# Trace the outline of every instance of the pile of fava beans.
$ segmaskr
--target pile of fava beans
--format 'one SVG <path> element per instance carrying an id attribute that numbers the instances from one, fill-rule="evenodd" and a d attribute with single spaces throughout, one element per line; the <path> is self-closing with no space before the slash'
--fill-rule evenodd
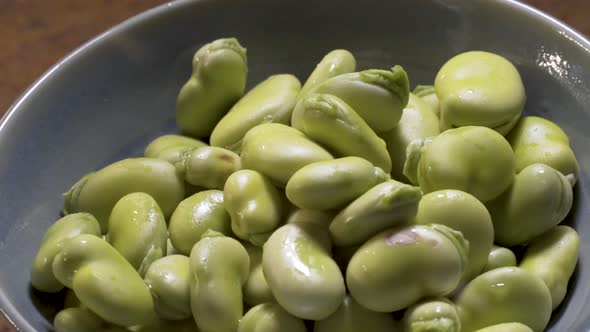
<path id="1" fill-rule="evenodd" d="M 146 146 L 144 157 L 121 160 L 80 178 L 64 196 L 63 216 L 47 230 L 32 266 L 31 285 L 40 292 L 65 294 L 64 308 L 53 318 L 55 331 L 333 332 L 438 331 L 522 332 L 544 331 L 554 310 L 563 300 L 578 259 L 579 241 L 576 230 L 561 224 L 570 211 L 579 166 L 564 131 L 550 120 L 522 114 L 526 98 L 524 85 L 515 66 L 501 56 L 477 50 L 456 55 L 441 67 L 432 86 L 418 86 L 411 93 L 409 79 L 403 68 L 357 70 L 354 56 L 347 50 L 335 50 L 324 56 L 303 85 L 291 74 L 272 75 L 246 92 L 247 52 L 234 37 L 204 44 L 194 55 L 192 75 L 179 92 L 176 108 L 177 123 L 183 134 L 158 136 Z"/>

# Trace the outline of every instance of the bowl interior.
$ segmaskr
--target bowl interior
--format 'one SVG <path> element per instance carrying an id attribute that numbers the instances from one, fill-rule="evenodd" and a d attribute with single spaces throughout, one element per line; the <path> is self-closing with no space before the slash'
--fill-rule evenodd
<path id="1" fill-rule="evenodd" d="M 462 51 L 477 49 L 499 53 L 516 64 L 523 78 L 527 93 L 526 113 L 539 115 L 557 122 L 568 134 L 581 166 L 580 179 L 575 189 L 575 206 L 567 222 L 577 228 L 581 238 L 580 260 L 564 304 L 554 313 L 550 331 L 583 331 L 590 328 L 590 258 L 590 223 L 585 221 L 590 215 L 589 177 L 590 150 L 586 149 L 590 140 L 590 70 L 590 45 L 581 37 L 556 21 L 515 2 L 474 0 L 383 1 L 297 0 L 203 0 L 178 2 L 160 7 L 128 21 L 83 47 L 54 67 L 15 104 L 0 126 L 0 200 L 3 204 L 0 223 L 0 307 L 22 331 L 50 331 L 55 299 L 30 289 L 29 269 L 44 232 L 59 216 L 62 193 L 83 174 L 125 157 L 141 155 L 146 143 L 160 134 L 176 132 L 174 107 L 176 94 L 190 73 L 192 53 L 201 45 L 218 37 L 235 36 L 248 48 L 249 87 L 272 74 L 287 72 L 295 74 L 303 81 L 325 53 L 336 48 L 347 48 L 356 55 L 359 68 L 389 67 L 399 63 L 408 71 L 412 86 L 432 83 L 437 70 L 448 58 Z"/>

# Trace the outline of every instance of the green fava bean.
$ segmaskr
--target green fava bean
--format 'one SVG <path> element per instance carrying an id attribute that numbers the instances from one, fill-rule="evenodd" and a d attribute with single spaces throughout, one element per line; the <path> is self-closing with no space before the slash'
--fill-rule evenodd
<path id="1" fill-rule="evenodd" d="M 243 140 L 241 157 L 242 161 L 242 165 L 244 169 L 256 170 L 269 178 L 277 185 L 281 187 L 285 187 L 288 181 L 293 174 L 304 166 L 315 162 L 329 160 L 333 159 L 332 155 L 323 148 L 312 141 L 306 136 L 298 130 L 282 124 L 272 123 L 257 126 L 248 131 Z"/>
<path id="2" fill-rule="evenodd" d="M 189 137 L 180 135 L 172 134 L 166 134 L 168 135 L 163 135 L 156 138 L 149 143 L 144 151 L 144 157 L 149 158 L 157 158 L 162 155 L 167 151 L 171 149 L 175 149 L 180 147 L 187 148 L 197 148 L 207 146 L 207 144 L 199 140 Z"/>
<path id="3" fill-rule="evenodd" d="M 155 307 L 155 310 L 159 317 L 170 320 L 180 320 L 190 318 L 192 314 L 190 306 L 190 279 L 189 258 L 182 255 L 172 255 L 158 259 L 151 264 L 145 275 L 144 280 L 151 292 Z"/>
<path id="4" fill-rule="evenodd" d="M 192 276 L 190 294 L 193 317 L 198 327 L 201 332 L 235 332 L 243 313 L 242 288 L 248 278 L 249 268 L 249 257 L 244 247 L 237 240 L 209 230 L 193 248 L 190 255 L 190 270 Z"/>
<path id="5" fill-rule="evenodd" d="M 556 309 L 565 297 L 569 280 L 575 269 L 579 254 L 580 243 L 578 235 L 576 231 L 570 227 L 566 226 L 556 226 L 556 227 L 537 237 L 531 241 L 526 250 L 524 256 L 519 265 L 522 269 L 530 272 L 543 280 L 551 293 L 552 301 L 552 309 Z"/>
<path id="6" fill-rule="evenodd" d="M 327 250 L 331 252 L 332 242 L 328 229 L 330 222 L 334 219 L 334 214 L 330 211 L 329 211 L 298 209 L 292 213 L 287 220 L 286 224 L 294 224 L 305 229 L 305 230 L 314 232 L 314 240 Z"/>
<path id="7" fill-rule="evenodd" d="M 92 312 L 86 308 L 67 308 L 62 310 L 55 316 L 53 325 L 55 332 L 124 332 L 129 330 L 122 327 L 114 326 L 109 324 Z"/>
<path id="8" fill-rule="evenodd" d="M 218 190 L 208 190 L 197 193 L 181 202 L 174 212 L 171 218 L 168 230 L 171 243 L 182 255 L 189 255 L 193 247 L 200 239 L 205 232 L 210 229 L 226 235 L 231 235 L 231 221 L 230 216 L 224 207 L 224 195 L 222 191 Z"/>
<path id="9" fill-rule="evenodd" d="M 301 99 L 297 106 L 301 111 L 301 131 L 315 141 L 342 157 L 356 156 L 366 159 L 389 174 L 391 170 L 391 161 L 385 143 L 350 106 L 337 97 L 329 94 L 309 94 Z"/>
<path id="10" fill-rule="evenodd" d="M 130 330 L 134 332 L 199 332 L 194 320 L 191 317 L 190 319 L 178 320 L 170 320 L 158 319 L 154 322 L 131 328 Z"/>
<path id="11" fill-rule="evenodd" d="M 407 223 L 414 217 L 418 209 L 418 205 L 422 195 L 420 188 L 404 184 L 394 180 L 390 180 L 375 186 L 356 199 L 336 215 L 329 227 L 330 234 L 336 246 L 345 246 L 360 245 L 372 236 L 385 229 L 393 226 Z"/>
<path id="12" fill-rule="evenodd" d="M 509 246 L 524 244 L 560 223 L 568 214 L 573 202 L 573 191 L 570 183 L 565 176 L 545 164 L 534 164 L 525 168 L 517 175 L 513 184 L 502 195 L 486 204 L 494 222 L 495 242 L 502 245 Z"/>
<path id="13" fill-rule="evenodd" d="M 55 258 L 53 262 L 53 272 L 57 279 L 67 287 L 73 290 L 84 306 L 91 310 L 103 319 L 116 325 L 129 326 L 140 324 L 151 319 L 154 314 L 154 306 L 149 289 L 132 265 L 115 249 L 105 241 L 95 235 L 81 234 L 64 242 L 61 252 Z"/>
<path id="14" fill-rule="evenodd" d="M 438 118 L 440 115 L 440 103 L 437 96 L 433 85 L 417 85 L 412 93 L 418 97 L 424 102 L 430 106 L 432 111 Z"/>
<path id="15" fill-rule="evenodd" d="M 417 169 L 418 182 L 422 190 L 426 193 L 444 189 L 455 189 L 467 192 L 483 202 L 496 198 L 509 187 L 514 178 L 514 156 L 510 146 L 503 136 L 492 130 L 485 127 L 466 126 L 460 128 L 450 129 L 437 136 L 421 148 Z M 408 160 L 413 158 L 409 155 Z"/>
<path id="16" fill-rule="evenodd" d="M 271 76 L 256 86 L 236 103 L 224 117 L 219 122 L 216 126 L 211 135 L 210 141 L 211 145 L 221 147 L 232 151 L 239 154 L 240 153 L 242 141 L 248 130 L 262 123 L 276 123 L 289 124 L 292 112 L 295 105 L 297 96 L 301 88 L 301 84 L 295 76 L 288 74 L 280 74 Z"/>
<path id="17" fill-rule="evenodd" d="M 306 327 L 302 320 L 293 316 L 286 311 L 279 305 L 275 303 L 264 303 L 251 308 L 241 320 L 237 330 L 237 332 L 306 332 Z"/>
<path id="18" fill-rule="evenodd" d="M 336 311 L 342 302 L 346 292 L 343 276 L 336 263 L 331 256 L 330 239 L 326 228 L 331 216 L 325 213 L 311 210 L 300 210 L 293 214 L 286 225 L 282 226 L 273 233 L 264 245 L 262 262 L 264 276 L 277 302 L 289 313 L 300 318 L 312 320 L 320 320 L 326 318 Z"/>
<path id="19" fill-rule="evenodd" d="M 181 254 L 172 244 L 170 240 L 170 238 L 168 238 L 167 241 L 166 256 L 178 254 Z"/>
<path id="20" fill-rule="evenodd" d="M 394 128 L 400 120 L 403 108 L 407 106 L 409 95 L 409 82 L 407 74 L 401 66 L 396 66 L 389 70 L 371 69 L 358 72 L 342 74 L 331 78 L 318 85 L 306 93 L 307 96 L 314 94 L 326 94 L 333 95 L 340 99 L 357 113 L 375 133 L 382 133 Z M 291 119 L 291 124 L 294 128 L 303 131 L 303 108 L 298 106 L 306 98 L 302 98 L 296 106 Z"/>
<path id="21" fill-rule="evenodd" d="M 371 310 L 381 312 L 391 312 L 407 308 L 422 298 L 430 296 L 444 296 L 450 293 L 459 285 L 467 260 L 469 245 L 460 232 L 455 231 L 443 225 L 431 224 L 433 225 L 417 225 L 391 228 L 375 235 L 359 248 L 350 261 L 346 271 L 346 283 L 351 296 L 361 305 Z"/>
<path id="22" fill-rule="evenodd" d="M 579 171 L 579 164 L 569 144 L 569 139 L 563 130 L 554 123 L 544 118 L 533 116 L 523 117 L 507 137 L 514 151 L 517 173 L 533 163 L 541 163 L 550 166 L 563 174 L 569 178 L 573 185 L 576 181 Z"/>
<path id="23" fill-rule="evenodd" d="M 345 157 L 332 160 L 318 162 L 307 165 L 296 172 L 287 183 L 286 192 L 288 199 L 301 209 L 331 210 L 341 208 L 360 196 L 372 187 L 389 179 L 388 175 L 381 169 L 374 166 L 367 160 L 357 157 Z"/>
<path id="24" fill-rule="evenodd" d="M 471 281 L 458 296 L 456 302 L 464 331 L 472 331 L 497 324 L 516 322 L 529 326 L 535 332 L 543 331 L 549 321 L 551 314 L 551 296 L 547 287 L 540 278 L 531 273 L 517 267 L 502 267 L 482 274 Z"/>
<path id="25" fill-rule="evenodd" d="M 185 159 L 188 153 L 194 149 L 189 147 L 177 147 L 166 150 L 156 157 L 158 159 L 165 160 L 174 165 L 178 173 L 183 177 L 185 173 Z M 185 181 L 185 195 L 190 191 L 197 187 Z"/>
<path id="26" fill-rule="evenodd" d="M 125 195 L 136 192 L 143 192 L 153 197 L 162 211 L 165 218 L 169 218 L 178 204 L 184 198 L 184 182 L 177 172 L 175 167 L 166 161 L 152 158 L 131 158 L 116 162 L 96 172 L 85 176 L 76 183 L 72 187 L 64 196 L 64 206 L 63 210 L 65 214 L 77 212 L 90 212 L 98 221 L 104 234 L 108 232 L 108 221 L 112 208 Z"/>
<path id="27" fill-rule="evenodd" d="M 225 38 L 216 40 L 200 48 L 195 54 L 192 61 L 192 74 L 190 78 L 180 91 L 177 98 L 176 109 L 176 117 L 178 126 L 188 135 L 200 138 L 209 137 L 215 126 L 231 107 L 244 93 L 247 75 L 247 66 L 246 51 L 235 38 Z"/>
<path id="28" fill-rule="evenodd" d="M 421 301 L 413 305 L 406 310 L 402 322 L 404 327 L 404 331 L 409 332 L 425 332 L 429 331 L 452 332 L 461 332 L 461 322 L 454 304 L 446 298 L 435 298 Z"/>
<path id="29" fill-rule="evenodd" d="M 267 178 L 258 172 L 250 170 L 241 170 L 234 173 L 230 176 L 225 184 L 224 191 L 224 206 L 231 217 L 231 227 L 234 233 L 240 238 L 248 241 L 255 245 L 262 246 L 270 234 L 280 225 L 282 213 L 282 203 L 280 195 L 278 191 Z"/>
<path id="30" fill-rule="evenodd" d="M 149 143 L 144 152 L 144 157 L 151 158 L 155 158 L 165 160 L 176 166 L 179 171 L 184 172 L 184 168 L 182 164 L 184 154 L 188 151 L 197 148 L 207 146 L 207 144 L 199 140 L 180 135 L 169 134 L 158 137 Z"/>
<path id="31" fill-rule="evenodd" d="M 512 267 L 517 266 L 516 256 L 510 249 L 494 245 L 488 256 L 488 260 L 482 271 L 482 272 L 486 272 L 497 268 L 504 267 Z"/>
<path id="32" fill-rule="evenodd" d="M 328 79 L 342 74 L 354 72 L 356 69 L 356 60 L 353 55 L 353 54 L 346 50 L 342 49 L 338 49 L 332 51 L 325 55 L 321 61 L 316 66 L 303 86 L 300 93 L 300 97 L 304 96 L 307 92 Z"/>
<path id="33" fill-rule="evenodd" d="M 460 54 L 447 61 L 440 69 L 435 79 L 434 86 L 440 103 L 441 125 L 441 130 L 457 127 L 474 125 L 487 127 L 495 130 L 502 135 L 506 135 L 519 119 L 524 107 L 526 99 L 524 86 L 518 71 L 507 59 L 493 53 L 478 51 L 473 51 Z"/>
<path id="34" fill-rule="evenodd" d="M 192 150 L 185 155 L 185 178 L 187 182 L 193 185 L 203 187 L 209 189 L 223 189 L 225 182 L 230 175 L 241 168 L 241 161 L 239 156 L 232 151 L 217 147 L 203 147 Z"/>
<path id="35" fill-rule="evenodd" d="M 391 174 L 394 179 L 404 182 L 409 182 L 403 173 L 403 169 L 406 159 L 405 153 L 408 145 L 414 140 L 419 139 L 424 139 L 438 135 L 440 133 L 438 119 L 432 112 L 427 104 L 414 94 L 410 94 L 408 105 L 404 109 L 398 125 L 393 129 L 381 135 L 381 138 L 386 142 L 386 146 L 391 160 L 392 166 Z"/>
<path id="36" fill-rule="evenodd" d="M 96 236 L 100 236 L 100 226 L 94 217 L 87 213 L 75 213 L 66 216 L 55 222 L 46 232 L 42 240 L 41 245 L 32 265 L 30 276 L 32 286 L 36 289 L 44 292 L 55 293 L 60 291 L 64 286 L 55 277 L 52 270 L 52 264 L 55 257 L 61 250 L 63 242 L 80 234 L 91 234 Z"/>
<path id="37" fill-rule="evenodd" d="M 458 190 L 440 190 L 424 195 L 420 201 L 414 223 L 417 224 L 430 224 L 435 223 L 447 226 L 462 233 L 465 238 L 470 244 L 467 264 L 463 278 L 463 282 L 469 281 L 480 273 L 488 260 L 488 256 L 493 245 L 494 237 L 494 230 L 491 217 L 484 205 L 472 195 Z"/>
<path id="38" fill-rule="evenodd" d="M 248 243 L 243 243 L 248 253 L 250 260 L 250 269 L 248 278 L 243 288 L 244 300 L 245 303 L 251 306 L 255 306 L 267 302 L 274 302 L 274 298 L 263 273 L 262 262 L 262 247 L 252 245 Z"/>
<path id="39" fill-rule="evenodd" d="M 347 295 L 340 306 L 337 311 L 325 319 L 316 321 L 314 325 L 314 332 L 330 332 L 334 331 L 343 332 L 371 331 L 372 332 L 390 332 L 401 331 L 396 320 L 388 313 L 381 313 L 369 310 L 360 305 L 349 295 Z"/>
<path id="40" fill-rule="evenodd" d="M 501 324 L 498 324 L 483 328 L 476 331 L 474 332 L 533 332 L 533 330 L 527 326 L 523 324 L 519 323 L 505 323 Z"/>
<path id="41" fill-rule="evenodd" d="M 152 262 L 166 255 L 167 235 L 167 231 L 166 222 L 161 210 L 154 199 L 146 193 L 131 193 L 121 198 L 114 206 L 109 219 L 109 230 L 107 238 L 109 243 L 126 259 L 131 263 L 131 264 L 139 273 L 143 277 Z"/>

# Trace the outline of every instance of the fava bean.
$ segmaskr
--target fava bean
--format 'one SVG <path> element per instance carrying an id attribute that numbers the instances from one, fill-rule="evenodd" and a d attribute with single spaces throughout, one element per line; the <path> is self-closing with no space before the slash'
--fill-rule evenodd
<path id="1" fill-rule="evenodd" d="M 502 323 L 504 324 L 499 324 L 490 326 L 485 328 L 479 329 L 474 332 L 533 332 L 533 330 L 527 326 L 523 324 L 519 323 Z"/>
<path id="2" fill-rule="evenodd" d="M 123 332 L 128 331 L 125 328 L 108 324 L 102 319 L 86 308 L 66 308 L 57 313 L 53 323 L 55 332 Z"/>
<path id="3" fill-rule="evenodd" d="M 172 244 L 170 240 L 170 238 L 168 238 L 167 241 L 166 256 L 178 254 L 180 254 L 180 253 Z"/>
<path id="4" fill-rule="evenodd" d="M 431 109 L 438 118 L 440 115 L 440 103 L 437 96 L 433 85 L 419 85 L 414 88 L 413 94 L 414 94 L 431 107 Z"/>
<path id="5" fill-rule="evenodd" d="M 282 211 L 282 202 L 278 191 L 272 184 L 269 179 L 257 172 L 252 170 L 242 170 L 232 174 L 228 179 L 224 188 L 224 206 L 231 217 L 231 226 L 234 233 L 240 238 L 248 241 L 255 245 L 262 246 L 266 241 L 270 235 L 279 225 L 281 221 Z"/>
<path id="6" fill-rule="evenodd" d="M 316 231 L 313 237 L 321 246 L 331 251 L 332 243 L 328 228 L 330 223 L 334 217 L 333 211 L 312 210 L 306 209 L 298 209 L 293 211 L 287 220 L 286 224 L 296 224 L 310 231 Z"/>
<path id="7" fill-rule="evenodd" d="M 469 245 L 460 233 L 442 225 L 432 224 L 397 227 L 386 230 L 374 236 L 359 248 L 350 261 L 346 271 L 346 283 L 352 297 L 360 304 L 370 310 L 381 312 L 391 312 L 406 308 L 422 298 L 430 296 L 444 296 L 450 293 L 458 286 L 466 265 Z"/>
<path id="8" fill-rule="evenodd" d="M 329 229 L 334 243 L 339 246 L 345 246 L 360 245 L 372 236 L 385 229 L 394 226 L 408 223 L 415 216 L 422 193 L 419 188 L 401 183 L 394 180 L 390 180 L 375 186 L 367 191 L 338 213 L 331 223 Z"/>
<path id="9" fill-rule="evenodd" d="M 312 72 L 303 86 L 300 93 L 300 97 L 304 96 L 307 92 L 328 79 L 342 74 L 354 72 L 356 69 L 356 61 L 352 53 L 346 50 L 340 49 L 332 51 L 325 55 Z"/>
<path id="10" fill-rule="evenodd" d="M 279 305 L 275 303 L 264 303 L 251 308 L 240 321 L 237 332 L 306 332 L 305 326 L 302 320 L 293 316 L 286 311 Z"/>
<path id="11" fill-rule="evenodd" d="M 169 218 L 178 204 L 184 198 L 184 182 L 177 172 L 174 166 L 163 160 L 148 158 L 131 158 L 116 162 L 94 173 L 86 175 L 70 188 L 68 192 L 64 194 L 64 205 L 63 212 L 66 214 L 78 212 L 89 212 L 98 220 L 103 234 L 108 232 L 108 221 L 112 208 L 125 195 L 136 192 L 143 192 L 153 197 L 162 211 L 165 218 Z"/>
<path id="12" fill-rule="evenodd" d="M 482 272 L 486 272 L 497 268 L 504 267 L 512 267 L 517 266 L 516 256 L 510 249 L 494 245 L 488 256 L 488 260 L 482 271 Z"/>
<path id="13" fill-rule="evenodd" d="M 179 92 L 176 105 L 176 122 L 183 132 L 191 136 L 202 138 L 209 136 L 218 122 L 227 112 L 234 103 L 243 95 L 246 84 L 247 66 L 246 51 L 235 38 L 222 38 L 214 41 L 201 47 L 194 55 L 192 62 L 192 75 Z"/>
<path id="14" fill-rule="evenodd" d="M 230 175 L 241 168 L 241 164 L 240 157 L 232 151 L 217 147 L 202 147 L 190 151 L 185 154 L 185 178 L 187 182 L 193 185 L 203 187 L 209 189 L 223 189 L 225 182 Z"/>
<path id="15" fill-rule="evenodd" d="M 350 106 L 337 97 L 329 94 L 308 94 L 300 100 L 296 107 L 300 114 L 301 131 L 308 136 L 340 157 L 355 156 L 363 158 L 381 168 L 388 174 L 391 170 L 391 161 L 385 143 Z"/>
<path id="16" fill-rule="evenodd" d="M 376 185 L 387 180 L 389 176 L 381 169 L 372 165 L 369 161 L 358 157 L 345 157 L 332 160 L 318 162 L 307 165 L 296 172 L 289 180 L 286 187 L 286 194 L 290 201 L 302 209 L 311 209 L 328 210 L 341 208 L 351 202 Z"/>
<path id="17" fill-rule="evenodd" d="M 273 233 L 264 245 L 262 262 L 264 276 L 277 302 L 287 311 L 294 316 L 305 319 L 318 320 L 325 319 L 338 309 L 346 293 L 343 276 L 338 267 L 330 255 L 330 242 L 327 230 L 327 219 L 324 213 L 311 211 L 307 212 L 300 211 L 293 215 L 287 224 L 282 226 Z"/>
<path id="18" fill-rule="evenodd" d="M 424 139 L 438 135 L 440 133 L 438 119 L 432 112 L 431 107 L 414 94 L 410 94 L 408 105 L 404 108 L 401 119 L 395 128 L 380 135 L 385 142 L 391 160 L 392 166 L 391 174 L 394 179 L 404 182 L 409 182 L 403 173 L 403 169 L 406 159 L 406 151 L 407 147 L 413 140 L 420 139 Z"/>
<path id="19" fill-rule="evenodd" d="M 271 76 L 256 86 L 236 103 L 230 110 L 217 124 L 211 135 L 210 141 L 212 146 L 218 146 L 232 151 L 239 154 L 241 149 L 242 141 L 248 130 L 262 123 L 276 123 L 289 124 L 296 99 L 301 89 L 301 84 L 295 76 L 288 74 L 283 74 Z"/>
<path id="20" fill-rule="evenodd" d="M 64 242 L 61 251 L 55 258 L 53 262 L 53 271 L 56 278 L 67 287 L 73 290 L 84 306 L 91 310 L 104 320 L 120 326 L 128 326 L 137 325 L 150 320 L 154 315 L 154 306 L 149 289 L 132 265 L 115 249 L 105 241 L 95 235 L 81 234 Z"/>
<path id="21" fill-rule="evenodd" d="M 94 217 L 87 213 L 75 213 L 66 216 L 55 222 L 46 232 L 43 238 L 38 252 L 34 259 L 30 275 L 32 286 L 36 289 L 44 292 L 55 293 L 60 291 L 64 287 L 60 281 L 56 279 L 53 273 L 52 266 L 55 256 L 59 254 L 64 241 L 81 234 L 91 234 L 96 236 L 100 236 L 100 226 Z"/>
<path id="22" fill-rule="evenodd" d="M 109 231 L 107 237 L 108 241 L 138 272 L 143 277 L 152 262 L 166 255 L 167 235 L 167 231 L 166 222 L 161 210 L 154 199 L 147 194 L 138 192 L 129 194 L 121 198 L 114 206 L 109 219 Z"/>
<path id="23" fill-rule="evenodd" d="M 389 70 L 371 69 L 358 72 L 342 74 L 326 80 L 307 92 L 306 95 L 317 94 L 328 94 L 336 96 L 353 109 L 375 133 L 381 133 L 393 129 L 401 117 L 403 108 L 407 106 L 409 95 L 409 82 L 407 74 L 401 66 L 396 66 Z M 303 131 L 302 114 L 298 109 L 303 110 L 296 106 L 291 119 L 291 125 L 296 129 Z"/>
<path id="24" fill-rule="evenodd" d="M 168 230 L 171 243 L 182 255 L 189 255 L 193 247 L 200 239 L 205 232 L 210 229 L 226 235 L 231 235 L 231 220 L 230 216 L 224 207 L 224 196 L 222 191 L 218 190 L 208 190 L 197 193 L 181 202 L 171 216 Z"/>
<path id="25" fill-rule="evenodd" d="M 513 184 L 501 195 L 486 205 L 491 215 L 494 224 L 495 242 L 502 245 L 509 246 L 524 244 L 560 223 L 567 215 L 573 203 L 573 193 L 571 185 L 567 178 L 549 166 L 542 164 L 533 164 L 523 169 L 516 177 Z"/>
<path id="26" fill-rule="evenodd" d="M 553 168 L 569 178 L 573 186 L 578 178 L 579 168 L 578 162 L 569 144 L 569 139 L 565 133 L 558 125 L 544 118 L 533 116 L 528 116 L 521 119 L 516 126 L 507 137 L 514 151 L 516 167 L 516 171 L 520 172 L 526 167 L 532 164 L 539 163 L 545 164 Z"/>
<path id="27" fill-rule="evenodd" d="M 190 279 L 189 258 L 182 255 L 172 255 L 158 259 L 151 264 L 145 275 L 144 280 L 151 292 L 154 303 L 156 313 L 163 319 L 174 320 L 182 320 L 192 317 L 190 305 Z"/>
<path id="28" fill-rule="evenodd" d="M 577 232 L 569 226 L 561 225 L 563 226 L 557 226 L 532 240 L 529 244 L 521 261 L 519 266 L 524 270 L 528 271 L 542 279 L 547 286 L 551 294 L 552 300 L 552 309 L 556 309 L 565 297 L 567 289 L 568 283 L 575 269 L 579 254 L 580 242 Z"/>
<path id="29" fill-rule="evenodd" d="M 242 165 L 244 169 L 256 170 L 269 178 L 277 185 L 281 187 L 285 187 L 288 181 L 293 174 L 304 166 L 315 162 L 329 160 L 333 159 L 332 155 L 323 148 L 312 141 L 300 131 L 285 125 L 274 123 L 258 125 L 248 131 L 244 138 L 242 146 Z"/>
<path id="30" fill-rule="evenodd" d="M 466 282 L 479 275 L 488 260 L 488 256 L 492 247 L 494 239 L 494 230 L 491 217 L 484 205 L 472 195 L 458 190 L 441 190 L 427 194 L 420 200 L 417 213 L 414 222 L 417 224 L 430 224 L 435 223 L 444 225 L 461 232 L 462 234 L 469 243 L 469 253 L 464 275 L 461 281 Z"/>
<path id="31" fill-rule="evenodd" d="M 514 126 L 519 119 L 524 107 L 526 99 L 524 86 L 518 71 L 508 60 L 499 55 L 481 51 L 471 51 L 457 55 L 446 62 L 440 69 L 435 79 L 434 85 L 438 99 L 440 100 L 441 130 L 457 127 L 474 125 L 487 127 L 495 130 L 505 136 Z"/>
<path id="32" fill-rule="evenodd" d="M 262 248 L 248 243 L 244 243 L 244 247 L 246 248 L 250 259 L 250 269 L 248 278 L 243 288 L 244 300 L 245 303 L 251 306 L 255 306 L 263 303 L 274 302 L 274 298 L 263 273 L 262 262 Z"/>
<path id="33" fill-rule="evenodd" d="M 198 327 L 201 332 L 235 332 L 243 313 L 243 299 L 242 288 L 248 278 L 249 268 L 249 257 L 244 247 L 236 240 L 213 231 L 208 231 L 203 236 L 201 240 L 192 248 L 190 256 L 191 285 L 190 294 L 193 317 Z"/>
<path id="34" fill-rule="evenodd" d="M 532 330 L 538 332 L 543 331 L 549 321 L 551 314 L 551 295 L 547 287 L 541 279 L 533 274 L 517 267 L 502 267 L 482 274 L 471 281 L 458 296 L 456 302 L 464 331 L 472 331 L 497 324 L 517 322 L 529 326 Z"/>
<path id="35" fill-rule="evenodd" d="M 181 163 L 184 155 L 187 151 L 201 147 L 207 146 L 207 144 L 199 140 L 180 135 L 170 134 L 158 137 L 149 143 L 144 152 L 144 157 L 161 159 L 169 162 L 177 167 L 179 171 L 184 172 L 184 167 Z"/>
<path id="36" fill-rule="evenodd" d="M 199 140 L 189 137 L 180 135 L 172 134 L 166 134 L 158 137 L 151 141 L 147 146 L 144 151 L 144 157 L 149 158 L 157 158 L 171 149 L 176 149 L 181 147 L 186 148 L 197 148 L 207 146 L 207 144 Z"/>
<path id="37" fill-rule="evenodd" d="M 405 311 L 403 320 L 404 332 L 411 332 L 440 331 L 449 332 L 461 332 L 461 322 L 454 304 L 446 298 L 435 298 L 423 300 L 411 306 Z"/>
<path id="38" fill-rule="evenodd" d="M 355 332 L 360 331 L 383 332 L 392 332 L 401 331 L 393 316 L 388 313 L 382 313 L 369 310 L 359 304 L 348 294 L 344 299 L 338 310 L 328 317 L 322 320 L 315 321 L 313 332 L 331 332 L 335 331 L 342 332 Z"/>
<path id="39" fill-rule="evenodd" d="M 483 202 L 496 198 L 509 187 L 514 178 L 514 156 L 511 148 L 507 141 L 500 134 L 486 127 L 466 126 L 459 128 L 447 130 L 434 138 L 421 149 L 417 170 L 417 179 L 420 186 L 425 193 L 443 189 L 455 189 L 464 191 L 471 194 Z"/>

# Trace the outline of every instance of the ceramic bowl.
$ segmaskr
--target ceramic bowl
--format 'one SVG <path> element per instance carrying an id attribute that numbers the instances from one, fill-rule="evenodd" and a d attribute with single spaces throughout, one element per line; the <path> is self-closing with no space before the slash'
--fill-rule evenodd
<path id="1" fill-rule="evenodd" d="M 590 44 L 585 38 L 557 20 L 515 1 L 485 0 L 366 0 L 360 1 L 326 0 L 198 0 L 176 2 L 158 7 L 126 21 L 82 46 L 49 70 L 16 102 L 0 123 L 0 308 L 21 331 L 49 331 L 58 299 L 32 290 L 29 283 L 30 266 L 44 232 L 59 216 L 63 193 L 83 174 L 125 157 L 141 155 L 146 143 L 158 135 L 175 132 L 175 96 L 191 71 L 191 58 L 194 51 L 208 41 L 225 36 L 236 36 L 248 49 L 249 87 L 272 74 L 289 72 L 304 80 L 325 53 L 336 48 L 347 48 L 357 56 L 359 68 L 386 67 L 401 64 L 409 74 L 412 85 L 432 83 L 438 68 L 453 55 L 468 50 L 484 50 L 501 54 L 513 62 L 521 73 L 527 92 L 526 114 L 540 115 L 558 123 L 568 134 L 581 166 L 580 178 L 575 190 L 576 202 L 568 222 L 579 231 L 581 239 L 580 260 L 565 301 L 554 313 L 549 331 L 588 331 L 590 327 L 590 129 Z"/>

